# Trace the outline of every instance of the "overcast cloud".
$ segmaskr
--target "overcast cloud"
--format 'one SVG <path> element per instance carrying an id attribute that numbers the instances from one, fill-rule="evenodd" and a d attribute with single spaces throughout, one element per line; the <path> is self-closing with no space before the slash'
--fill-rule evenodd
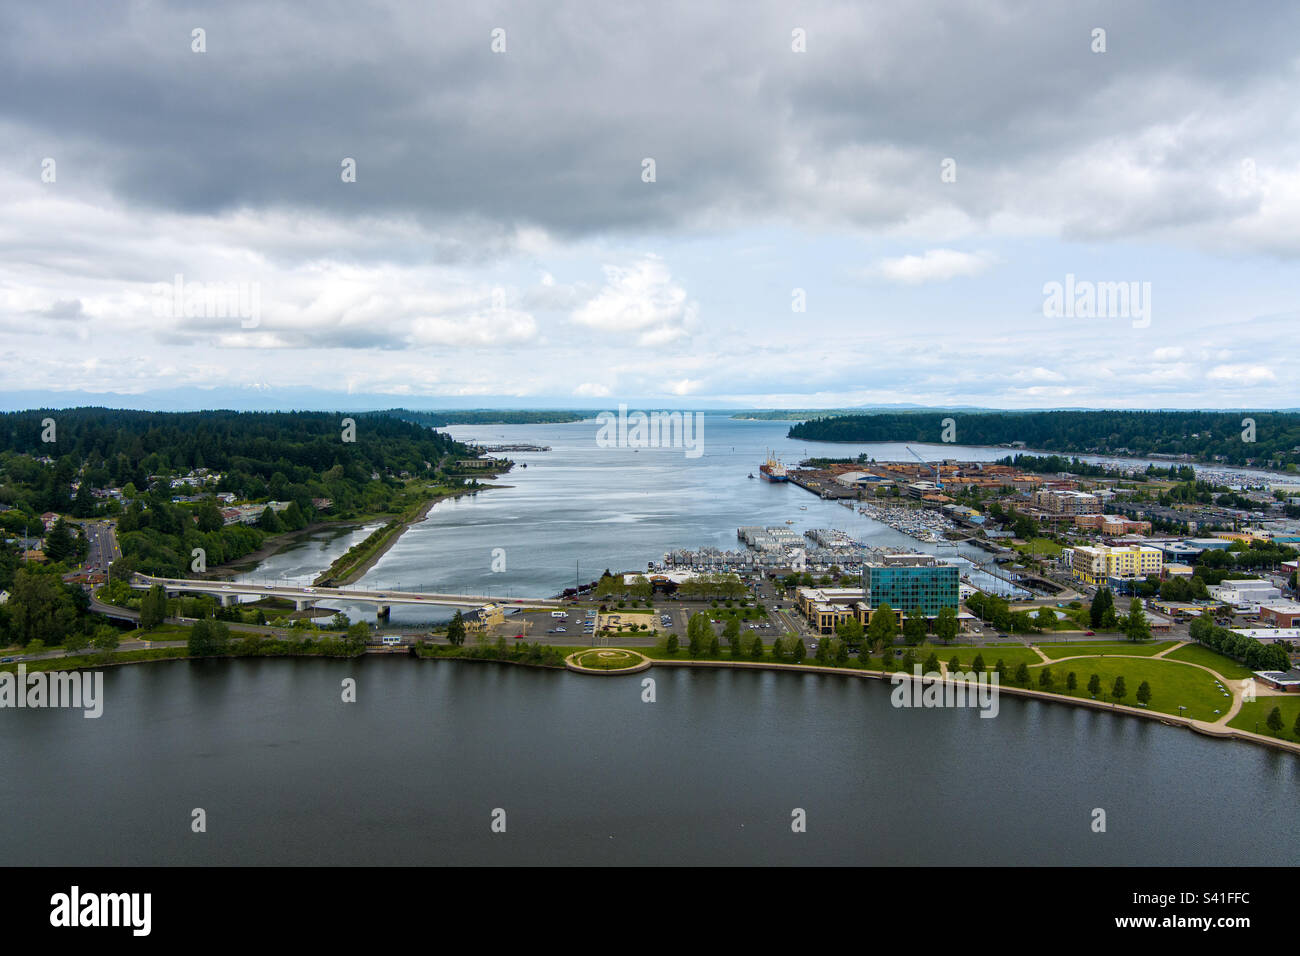
<path id="1" fill-rule="evenodd" d="M 635 397 L 792 405 L 900 402 L 1034 406 L 1295 406 L 1300 266 L 1300 8 L 1278 4 L 819 3 L 436 3 L 223 3 L 213 7 L 147 2 L 5 4 L 0 58 L 0 390 L 152 391 L 196 387 L 342 388 L 408 397 L 518 396 L 521 404 Z M 1044 316 L 1045 283 L 1150 283 L 1150 323 L 1119 316 Z M 179 273 L 184 281 L 257 291 L 256 318 L 158 306 Z M 192 51 L 193 29 L 205 30 L 206 53 Z M 1105 29 L 1106 52 L 1093 52 L 1093 29 Z M 505 52 L 492 51 L 494 29 L 504 30 Z"/>

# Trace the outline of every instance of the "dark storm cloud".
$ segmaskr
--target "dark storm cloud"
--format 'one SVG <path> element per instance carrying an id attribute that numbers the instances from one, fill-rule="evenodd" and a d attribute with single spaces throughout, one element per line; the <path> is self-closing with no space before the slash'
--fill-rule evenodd
<path id="1" fill-rule="evenodd" d="M 411 216 L 427 227 L 474 233 L 475 250 L 505 242 L 515 227 L 535 225 L 561 235 L 688 227 L 775 217 L 877 225 L 904 221 L 920 207 L 950 205 L 979 220 L 1022 202 L 1081 235 L 1141 230 L 1241 213 L 1252 202 L 1189 192 L 1209 166 L 1241 159 L 1195 131 L 1146 159 L 1157 177 L 1116 209 L 1085 213 L 1073 194 L 1093 184 L 1070 180 L 1071 162 L 1123 148 L 1153 124 L 1199 120 L 1208 126 L 1242 108 L 1294 55 L 1300 8 L 1192 3 L 1137 10 L 1122 2 L 1077 9 L 1033 3 L 854 5 L 756 3 L 715 10 L 694 2 L 428 5 L 225 3 L 214 8 L 147 2 L 133 5 L 45 4 L 11 8 L 0 52 L 1 116 L 23 131 L 34 157 L 61 144 L 78 159 L 77 175 L 93 176 L 124 201 L 195 214 L 280 207 L 342 218 Z M 938 195 L 938 161 L 957 157 L 962 188 Z M 448 239 L 429 251 L 443 260 L 478 256 Z M 1088 50 L 1093 26 L 1108 30 L 1105 55 Z M 808 30 L 808 53 L 790 52 L 794 27 Z M 339 181 L 343 157 L 358 161 L 357 183 Z M 641 158 L 657 160 L 657 183 L 641 182 Z M 207 53 L 190 52 L 194 27 L 206 29 Z M 490 32 L 505 28 L 507 52 L 492 54 Z"/>

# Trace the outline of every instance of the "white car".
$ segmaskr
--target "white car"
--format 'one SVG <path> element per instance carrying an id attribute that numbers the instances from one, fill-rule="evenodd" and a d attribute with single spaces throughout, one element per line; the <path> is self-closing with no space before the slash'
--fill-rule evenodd
<path id="1" fill-rule="evenodd" d="M 220 587 L 223 590 L 228 590 L 226 591 L 232 590 L 232 587 L 228 585 L 224 585 Z"/>

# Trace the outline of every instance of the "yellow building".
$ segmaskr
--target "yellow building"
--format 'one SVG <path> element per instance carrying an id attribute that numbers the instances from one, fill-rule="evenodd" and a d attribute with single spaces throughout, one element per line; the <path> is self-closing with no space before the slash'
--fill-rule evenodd
<path id="1" fill-rule="evenodd" d="M 497 604 L 487 604 L 480 608 L 463 615 L 463 621 L 468 632 L 483 632 L 494 626 L 504 624 L 504 610 L 502 606 Z"/>
<path id="2" fill-rule="evenodd" d="M 1076 579 L 1095 586 L 1106 586 L 1113 580 L 1130 581 L 1161 574 L 1163 556 L 1160 550 L 1153 547 L 1137 545 L 1115 546 L 1096 545 L 1092 546 L 1077 546 L 1070 550 L 1070 566 L 1073 575 Z"/>

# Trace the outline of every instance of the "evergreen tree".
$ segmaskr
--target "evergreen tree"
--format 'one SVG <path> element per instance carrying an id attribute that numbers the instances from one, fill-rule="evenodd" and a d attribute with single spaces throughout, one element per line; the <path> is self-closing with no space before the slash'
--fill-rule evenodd
<path id="1" fill-rule="evenodd" d="M 1275 735 L 1279 734 L 1284 725 L 1280 707 L 1275 706 L 1270 712 L 1266 720 L 1266 724 L 1269 730 Z"/>
<path id="2" fill-rule="evenodd" d="M 1143 680 L 1140 684 L 1136 694 L 1136 700 L 1140 703 L 1144 705 L 1148 704 L 1152 698 L 1152 692 L 1148 681 Z"/>
<path id="3" fill-rule="evenodd" d="M 1113 610 L 1113 596 L 1109 588 L 1101 588 L 1091 600 L 1089 615 L 1092 628 L 1097 629 L 1102 627 L 1107 610 Z"/>
<path id="4" fill-rule="evenodd" d="M 1101 693 L 1101 681 L 1099 675 L 1095 673 L 1091 675 L 1088 683 L 1087 688 L 1091 696 L 1095 697 Z"/>
<path id="5" fill-rule="evenodd" d="M 1072 692 L 1076 690 L 1078 685 L 1077 677 L 1075 672 L 1072 671 L 1067 674 L 1066 682 L 1067 690 Z"/>
<path id="6" fill-rule="evenodd" d="M 1125 681 L 1122 675 L 1116 677 L 1112 689 L 1112 696 L 1117 702 L 1122 700 L 1127 694 L 1127 689 Z"/>
<path id="7" fill-rule="evenodd" d="M 457 610 L 448 625 L 447 632 L 447 637 L 448 641 L 452 646 L 459 647 L 464 644 L 466 637 L 466 630 L 463 616 L 461 611 Z"/>

